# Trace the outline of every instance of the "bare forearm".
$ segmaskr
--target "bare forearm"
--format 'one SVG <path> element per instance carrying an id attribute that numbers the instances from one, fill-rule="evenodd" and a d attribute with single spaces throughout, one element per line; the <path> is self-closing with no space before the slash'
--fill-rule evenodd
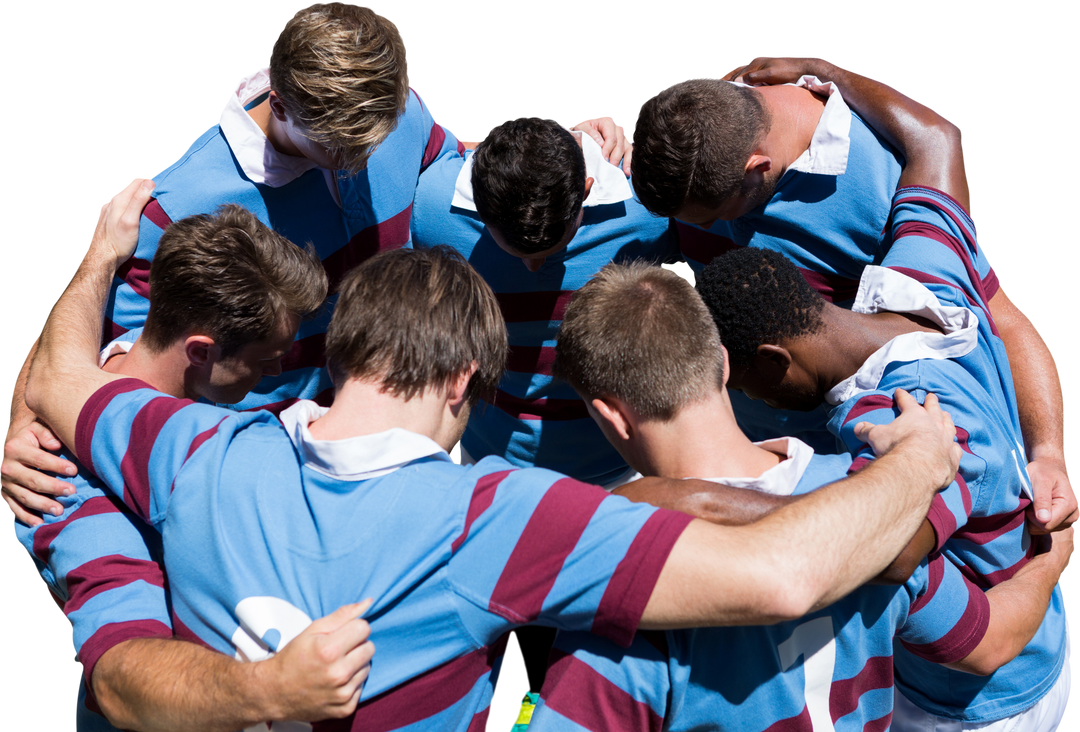
<path id="1" fill-rule="evenodd" d="M 36 418 L 34 414 L 26 405 L 24 397 L 27 379 L 32 361 L 37 350 L 37 341 L 34 342 L 18 374 L 12 399 L 8 432 L 9 436 L 28 425 Z"/>
<path id="2" fill-rule="evenodd" d="M 644 478 L 617 488 L 614 492 L 636 502 L 644 502 L 661 507 L 682 512 L 719 525 L 738 526 L 753 523 L 798 499 L 797 497 L 777 496 L 747 489 L 741 489 L 702 480 L 680 480 L 660 478 Z"/>
<path id="3" fill-rule="evenodd" d="M 184 732 L 195 729 L 213 732 L 242 729 L 260 722 L 276 718 L 273 707 L 274 701 L 260 672 L 260 664 L 246 664 L 194 644 L 178 640 L 143 638 L 124 642 L 106 652 L 98 662 L 93 675 L 93 688 L 101 708 L 115 727 L 143 732 Z"/>
<path id="4" fill-rule="evenodd" d="M 61 441 L 70 447 L 74 445 L 74 430 L 79 407 L 98 385 L 113 378 L 97 368 L 97 355 L 101 336 L 103 315 L 111 281 L 115 270 L 115 262 L 92 249 L 87 255 L 68 287 L 52 310 L 41 335 L 26 383 L 25 400 L 28 407 L 50 425 Z"/>
<path id="5" fill-rule="evenodd" d="M 1063 460 L 1063 406 L 1060 382 L 1055 362 L 1044 341 L 1027 317 L 1012 303 L 1003 290 L 999 290 L 989 302 L 991 312 L 1007 351 L 1016 394 L 1022 431 L 1029 459 L 1049 458 Z"/>

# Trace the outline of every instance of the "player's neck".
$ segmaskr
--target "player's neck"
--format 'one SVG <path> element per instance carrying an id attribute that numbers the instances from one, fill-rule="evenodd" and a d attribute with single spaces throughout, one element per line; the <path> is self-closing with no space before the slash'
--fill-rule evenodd
<path id="1" fill-rule="evenodd" d="M 717 390 L 703 400 L 684 406 L 674 418 L 666 422 L 651 422 L 641 425 L 641 433 L 644 474 L 670 478 L 750 477 L 756 478 L 779 462 L 780 457 L 753 444 L 738 427 L 726 391 Z"/>
<path id="2" fill-rule="evenodd" d="M 304 157 L 302 152 L 292 142 L 284 132 L 282 124 L 271 112 L 269 98 L 246 112 L 256 124 L 257 124 L 277 152 L 296 157 Z"/>
<path id="3" fill-rule="evenodd" d="M 825 102 L 805 88 L 783 85 L 757 88 L 771 117 L 770 129 L 760 151 L 771 158 L 780 175 L 809 148 L 812 137 L 824 110 Z"/>
<path id="4" fill-rule="evenodd" d="M 815 339 L 815 348 L 820 366 L 818 370 L 824 390 L 828 391 L 857 372 L 872 355 L 896 337 L 914 332 L 941 332 L 940 328 L 923 318 L 900 313 L 885 312 L 871 313 L 857 313 L 828 304 L 822 313 L 825 323 L 821 337 Z"/>
<path id="5" fill-rule="evenodd" d="M 170 348 L 160 352 L 152 353 L 146 348 L 141 339 L 135 342 L 128 353 L 114 356 L 107 361 L 103 368 L 107 372 L 124 375 L 141 380 L 157 390 L 179 398 L 187 397 L 192 398 L 185 386 L 185 374 L 188 362 L 181 349 Z"/>
<path id="6" fill-rule="evenodd" d="M 336 392 L 334 401 L 327 413 L 309 425 L 312 436 L 319 440 L 337 440 L 378 433 L 395 428 L 401 428 L 431 438 L 449 452 L 459 435 L 454 433 L 453 417 L 448 411 L 447 400 L 441 391 L 430 388 L 408 400 L 383 390 L 381 382 L 370 380 L 349 379 Z"/>

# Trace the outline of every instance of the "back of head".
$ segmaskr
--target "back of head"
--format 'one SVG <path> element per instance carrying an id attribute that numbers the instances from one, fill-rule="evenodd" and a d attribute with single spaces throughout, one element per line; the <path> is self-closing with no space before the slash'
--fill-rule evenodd
<path id="1" fill-rule="evenodd" d="M 607 265 L 575 295 L 565 313 L 558 337 L 555 372 L 589 398 L 612 396 L 632 406 L 643 419 L 671 419 L 684 405 L 705 397 L 709 391 L 723 387 L 723 353 L 717 331 L 708 312 L 690 284 L 674 272 L 643 262 Z"/>
<path id="2" fill-rule="evenodd" d="M 632 167 L 635 191 L 642 204 L 654 214 L 672 217 L 689 202 L 712 208 L 740 192 L 744 179 L 746 163 L 769 130 L 769 115 L 756 91 L 720 80 L 698 79 L 677 84 L 649 100 L 642 106 L 635 128 Z"/>
<path id="3" fill-rule="evenodd" d="M 339 158 L 345 170 L 354 173 L 365 167 L 368 156 L 396 127 L 398 117 L 405 109 L 409 92 L 404 44 L 394 24 L 369 9 L 340 3 L 314 5 L 297 13 L 288 23 L 275 44 L 270 64 L 271 87 L 281 99 L 291 117 L 302 125 L 308 137 Z"/>
<path id="4" fill-rule="evenodd" d="M 733 368 L 745 368 L 751 365 L 759 345 L 766 344 L 778 345 L 784 341 L 815 333 L 821 327 L 824 300 L 808 283 L 794 264 L 781 254 L 767 249 L 747 247 L 733 250 L 715 258 L 697 278 L 697 289 L 715 321 L 728 353 Z"/>
<path id="5" fill-rule="evenodd" d="M 476 149 L 473 156 L 472 185 L 477 210 L 486 225 L 495 227 L 509 246 L 524 255 L 549 250 L 564 239 L 569 227 L 576 222 L 584 201 L 586 174 L 583 153 L 574 135 L 553 121 L 534 118 L 521 118 L 496 127 Z"/>
<path id="6" fill-rule="evenodd" d="M 304 316 L 316 311 L 325 299 L 328 285 L 325 271 L 313 248 L 301 249 L 269 228 L 246 209 L 232 204 L 221 207 L 217 213 L 191 216 L 172 223 L 163 234 L 150 268 L 150 304 L 143 339 L 151 351 L 160 351 L 190 334 L 210 335 L 227 358 L 246 344 L 269 339 L 288 313 Z"/>
<path id="7" fill-rule="evenodd" d="M 380 253 L 349 272 L 340 286 L 339 297 L 326 339 L 326 356 L 336 384 L 350 378 L 379 380 L 387 392 L 407 400 L 429 388 L 443 388 L 476 363 L 477 369 L 466 392 L 470 403 L 494 389 L 504 369 L 508 350 L 506 328 L 496 300 L 489 286 L 457 252 L 443 245 L 428 249 L 400 249 Z"/>

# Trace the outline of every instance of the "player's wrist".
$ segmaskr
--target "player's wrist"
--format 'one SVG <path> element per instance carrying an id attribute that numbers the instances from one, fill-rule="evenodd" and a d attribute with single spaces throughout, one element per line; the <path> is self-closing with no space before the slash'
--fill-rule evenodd
<path id="1" fill-rule="evenodd" d="M 283 721 L 290 718 L 284 700 L 288 697 L 281 683 L 281 670 L 273 657 L 267 660 L 238 664 L 238 670 L 244 677 L 242 684 L 234 688 L 245 689 L 244 716 L 249 719 L 251 724 L 267 721 Z"/>

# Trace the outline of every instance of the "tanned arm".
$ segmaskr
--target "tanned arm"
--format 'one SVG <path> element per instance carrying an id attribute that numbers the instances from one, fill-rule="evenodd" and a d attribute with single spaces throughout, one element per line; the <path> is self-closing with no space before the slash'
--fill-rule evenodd
<path id="1" fill-rule="evenodd" d="M 752 523 L 795 501 L 801 497 L 778 496 L 747 489 L 735 488 L 709 481 L 692 479 L 685 480 L 654 477 L 646 477 L 619 487 L 612 492 L 623 496 L 634 502 L 642 502 L 685 513 L 715 524 L 727 526 L 740 526 Z"/>
<path id="2" fill-rule="evenodd" d="M 855 475 L 814 492 L 746 527 L 723 527 L 696 520 L 686 528 L 667 559 L 642 618 L 642 629 L 769 623 L 796 618 L 835 601 L 881 572 L 907 545 L 923 522 L 934 493 L 952 481 L 959 463 L 960 447 L 954 443 L 955 427 L 931 393 L 922 408 L 906 391 L 895 393 L 902 414 L 889 425 L 860 424 L 855 431 L 870 442 L 880 457 Z"/>
<path id="3" fill-rule="evenodd" d="M 108 650 L 95 665 L 92 681 L 95 696 L 105 715 L 115 727 L 143 732 L 185 732 L 194 728 L 206 732 L 228 732 L 268 721 L 291 720 L 317 720 L 345 717 L 355 711 L 374 651 L 368 624 L 358 617 L 371 603 L 349 604 L 314 622 L 271 659 L 250 663 L 241 662 L 212 650 L 180 640 L 145 638 L 126 641 Z"/>
<path id="4" fill-rule="evenodd" d="M 950 668 L 978 675 L 988 675 L 1015 658 L 1029 643 L 1041 625 L 1053 591 L 1073 551 L 1073 529 L 1067 529 L 1042 539 L 1053 544 L 1050 551 L 1037 555 L 1008 580 L 985 592 L 990 605 L 990 621 L 985 635 L 974 651 L 959 662 L 943 664 Z"/>

